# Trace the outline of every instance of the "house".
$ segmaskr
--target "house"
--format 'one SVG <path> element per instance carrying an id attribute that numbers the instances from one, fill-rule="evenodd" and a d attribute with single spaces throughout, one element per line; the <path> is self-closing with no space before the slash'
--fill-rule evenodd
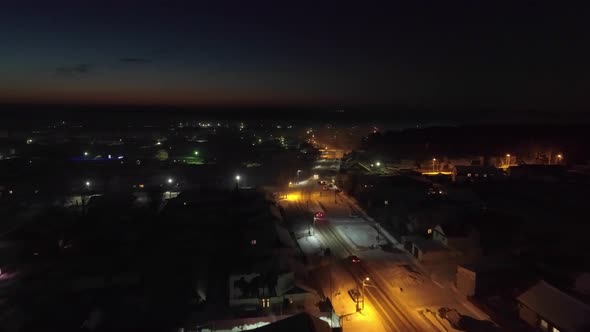
<path id="1" fill-rule="evenodd" d="M 449 249 L 440 243 L 439 242 L 417 236 L 408 236 L 403 238 L 405 248 L 420 262 L 424 262 L 447 259 L 452 253 Z"/>
<path id="2" fill-rule="evenodd" d="M 519 288 L 524 284 L 530 284 L 530 276 L 519 265 L 511 263 L 504 258 L 480 260 L 472 263 L 457 265 L 455 284 L 458 293 L 465 297 L 478 297 L 482 298 L 491 295 L 497 295 L 504 292 Z"/>
<path id="3" fill-rule="evenodd" d="M 519 317 L 528 324 L 539 331 L 560 332 L 581 332 L 590 330 L 590 306 L 582 302 L 568 294 L 541 280 L 518 297 L 519 307 Z"/>
<path id="4" fill-rule="evenodd" d="M 474 165 L 466 166 L 456 165 L 453 169 L 452 180 L 457 183 L 474 182 L 488 181 L 495 180 L 503 178 L 505 174 L 502 170 L 492 166 L 488 166 Z"/>
<path id="5" fill-rule="evenodd" d="M 273 332 L 277 331 L 284 332 L 330 332 L 332 331 L 328 323 L 321 319 L 313 316 L 305 312 L 303 312 L 258 328 L 254 331 L 267 332 Z"/>
<path id="6" fill-rule="evenodd" d="M 526 165 L 512 166 L 508 168 L 508 174 L 512 179 L 516 179 L 529 181 L 550 182 L 558 182 L 564 180 L 567 175 L 567 172 L 565 167 L 561 165 L 544 165 L 535 164 L 531 165 Z"/>
<path id="7" fill-rule="evenodd" d="M 296 308 L 304 307 L 310 300 L 320 301 L 319 296 L 310 288 L 296 280 L 293 272 L 286 272 L 277 274 L 267 273 L 259 273 L 237 274 L 231 275 L 229 279 L 229 292 L 230 296 L 229 301 L 230 307 L 238 308 L 239 307 L 247 311 L 257 310 L 260 311 L 268 311 L 279 307 L 286 303 Z"/>
<path id="8" fill-rule="evenodd" d="M 445 223 L 437 224 L 431 231 L 433 240 L 438 242 L 449 248 L 456 250 L 466 255 L 478 255 L 480 250 L 479 243 L 479 233 L 467 224 L 458 222 L 447 222 Z"/>

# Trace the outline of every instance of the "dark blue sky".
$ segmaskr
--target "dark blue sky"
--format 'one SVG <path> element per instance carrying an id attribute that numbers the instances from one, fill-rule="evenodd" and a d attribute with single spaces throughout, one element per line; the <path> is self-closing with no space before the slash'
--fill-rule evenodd
<path id="1" fill-rule="evenodd" d="M 44 1 L 3 2 L 0 14 L 0 103 L 158 104 L 186 106 L 320 105 L 349 106 L 366 104 L 377 105 L 470 106 L 516 109 L 586 109 L 590 104 L 587 92 L 590 81 L 590 29 L 588 8 L 565 7 L 559 2 L 541 2 L 526 4 L 522 1 L 490 1 L 488 5 L 480 1 L 354 1 L 158 1 Z"/>

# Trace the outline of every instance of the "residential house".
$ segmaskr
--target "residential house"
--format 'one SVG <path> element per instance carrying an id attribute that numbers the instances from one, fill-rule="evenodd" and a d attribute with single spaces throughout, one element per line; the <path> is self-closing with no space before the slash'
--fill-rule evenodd
<path id="1" fill-rule="evenodd" d="M 446 247 L 440 243 L 436 241 L 430 239 L 426 239 L 419 236 L 407 236 L 403 237 L 404 247 L 420 262 L 427 262 L 440 260 L 444 260 L 453 255 L 453 253 Z"/>
<path id="2" fill-rule="evenodd" d="M 331 332 L 332 330 L 326 321 L 304 312 L 300 313 L 259 328 L 255 329 L 255 331 L 264 332 L 273 332 L 277 331 L 284 332 Z"/>
<path id="3" fill-rule="evenodd" d="M 550 182 L 558 182 L 563 180 L 567 177 L 567 172 L 565 167 L 561 165 L 543 165 L 536 164 L 532 165 L 526 165 L 512 166 L 508 168 L 508 175 L 513 179 L 525 180 L 529 181 Z"/>
<path id="4" fill-rule="evenodd" d="M 459 222 L 447 222 L 436 225 L 431 231 L 433 240 L 438 242 L 449 248 L 456 250 L 468 256 L 478 255 L 480 251 L 479 240 L 479 233 L 469 225 Z"/>
<path id="5" fill-rule="evenodd" d="M 544 281 L 541 280 L 518 297 L 519 307 L 519 317 L 528 324 L 539 331 L 558 332 L 575 332 L 590 331 L 590 306 Z"/>
<path id="6" fill-rule="evenodd" d="M 455 165 L 452 171 L 453 173 L 452 178 L 453 182 L 459 183 L 488 181 L 495 180 L 503 178 L 505 174 L 502 170 L 492 166 L 473 165 L 467 166 Z"/>
<path id="7" fill-rule="evenodd" d="M 530 284 L 529 274 L 524 271 L 519 265 L 511 263 L 507 259 L 503 258 L 479 260 L 473 263 L 457 265 L 455 284 L 458 293 L 466 297 L 478 297 L 482 298 L 491 295 L 497 295 L 506 291 L 521 287 L 524 283 Z"/>

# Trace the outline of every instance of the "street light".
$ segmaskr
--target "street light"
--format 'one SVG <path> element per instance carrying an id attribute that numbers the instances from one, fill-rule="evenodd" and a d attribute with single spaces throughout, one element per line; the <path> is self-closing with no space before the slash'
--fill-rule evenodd
<path id="1" fill-rule="evenodd" d="M 197 156 L 199 155 L 199 151 L 194 151 L 194 155 Z"/>
<path id="2" fill-rule="evenodd" d="M 90 181 L 86 181 L 85 184 L 86 187 L 89 188 L 91 184 L 91 182 Z"/>
<path id="3" fill-rule="evenodd" d="M 371 280 L 369 279 L 371 278 L 367 277 L 362 281 L 362 289 L 361 293 L 362 301 L 362 306 L 360 310 L 364 310 L 365 296 L 365 287 L 375 287 L 366 283 Z M 357 311 L 358 309 L 358 300 L 357 302 Z"/>
<path id="4" fill-rule="evenodd" d="M 297 184 L 301 183 L 300 182 L 300 180 L 299 176 L 302 171 L 301 170 L 297 170 Z"/>
<path id="5" fill-rule="evenodd" d="M 436 158 L 433 158 L 432 161 L 432 170 L 434 173 L 435 169 L 435 166 Z"/>
<path id="6" fill-rule="evenodd" d="M 83 154 L 85 154 L 83 155 L 87 157 L 89 154 L 86 150 Z"/>
<path id="7" fill-rule="evenodd" d="M 241 178 L 240 175 L 236 175 L 235 177 L 236 183 L 236 188 L 239 188 L 239 182 Z"/>
<path id="8" fill-rule="evenodd" d="M 171 178 L 168 178 L 167 181 L 168 184 L 171 184 L 175 181 Z"/>
<path id="9" fill-rule="evenodd" d="M 558 154 L 556 157 L 557 157 L 557 162 L 560 163 L 561 163 L 563 156 L 562 154 Z"/>
<path id="10" fill-rule="evenodd" d="M 379 161 L 375 163 L 375 164 L 378 168 L 381 164 Z"/>
<path id="11" fill-rule="evenodd" d="M 509 166 L 510 166 L 511 156 L 510 154 L 506 154 L 506 165 Z"/>

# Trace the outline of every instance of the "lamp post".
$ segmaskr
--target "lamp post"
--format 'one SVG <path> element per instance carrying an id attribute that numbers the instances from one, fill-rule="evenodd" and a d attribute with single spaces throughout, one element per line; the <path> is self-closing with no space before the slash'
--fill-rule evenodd
<path id="1" fill-rule="evenodd" d="M 506 166 L 510 166 L 511 159 L 511 155 L 510 154 L 506 154 Z"/>
<path id="2" fill-rule="evenodd" d="M 433 158 L 432 161 L 432 171 L 435 172 L 435 166 L 436 158 Z"/>
<path id="3" fill-rule="evenodd" d="M 241 178 L 240 175 L 236 175 L 235 177 L 236 183 L 236 188 L 239 189 L 239 183 Z"/>
<path id="4" fill-rule="evenodd" d="M 563 157 L 563 155 L 561 154 L 557 154 L 557 164 L 561 164 Z"/>
<path id="5" fill-rule="evenodd" d="M 371 287 L 376 288 L 376 287 L 367 283 L 367 282 L 371 280 L 369 277 L 365 277 L 367 278 L 363 279 L 363 285 L 361 293 L 361 296 L 363 300 L 363 302 L 362 306 L 360 310 L 365 310 L 365 287 Z M 358 309 L 358 300 L 357 302 L 357 311 Z"/>
<path id="6" fill-rule="evenodd" d="M 300 173 L 302 172 L 301 170 L 297 170 L 296 175 L 296 181 L 297 179 L 296 183 L 299 184 L 300 182 Z"/>

